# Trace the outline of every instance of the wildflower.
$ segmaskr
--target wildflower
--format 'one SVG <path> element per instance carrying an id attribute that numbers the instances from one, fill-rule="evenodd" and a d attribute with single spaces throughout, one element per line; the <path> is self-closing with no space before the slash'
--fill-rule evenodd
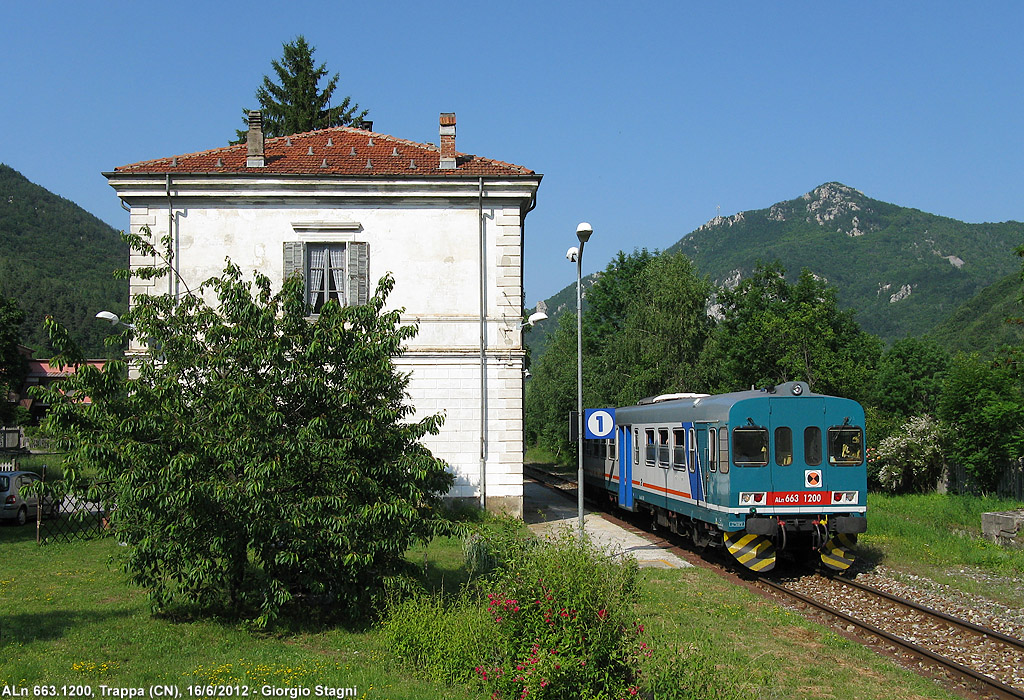
<path id="1" fill-rule="evenodd" d="M 600 609 L 597 614 L 600 619 L 603 620 L 607 617 L 607 613 L 606 609 Z"/>

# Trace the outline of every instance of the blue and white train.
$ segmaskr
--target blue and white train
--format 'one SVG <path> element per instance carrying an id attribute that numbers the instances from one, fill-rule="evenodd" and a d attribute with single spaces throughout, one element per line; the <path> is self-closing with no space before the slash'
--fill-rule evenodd
<path id="1" fill-rule="evenodd" d="M 766 390 L 752 390 L 719 395 L 671 394 L 643 400 L 637 405 L 616 409 L 614 438 L 585 441 L 584 458 L 585 486 L 590 493 L 600 489 L 620 509 L 650 512 L 660 525 L 677 534 L 689 536 L 697 546 L 724 546 L 743 565 L 760 573 L 774 568 L 778 551 L 785 549 L 817 554 L 826 567 L 845 571 L 852 563 L 856 534 L 866 532 L 866 462 L 864 409 L 854 400 L 812 393 L 805 382 L 788 382 Z"/>

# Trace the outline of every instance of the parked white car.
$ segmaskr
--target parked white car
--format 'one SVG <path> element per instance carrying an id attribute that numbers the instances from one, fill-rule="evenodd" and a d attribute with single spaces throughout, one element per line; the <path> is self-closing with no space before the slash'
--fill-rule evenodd
<path id="1" fill-rule="evenodd" d="M 0 520 L 14 520 L 19 526 L 37 518 L 37 511 L 39 500 L 39 496 L 21 493 L 23 487 L 40 479 L 38 475 L 33 472 L 21 471 L 12 471 L 8 472 L 0 472 Z M 44 498 L 43 513 L 46 516 L 52 515 L 52 505 Z"/>

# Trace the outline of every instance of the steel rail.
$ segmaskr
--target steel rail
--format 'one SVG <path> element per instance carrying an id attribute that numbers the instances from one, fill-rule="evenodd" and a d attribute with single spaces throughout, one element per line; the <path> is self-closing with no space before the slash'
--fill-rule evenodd
<path id="1" fill-rule="evenodd" d="M 851 616 L 837 609 L 791 590 L 780 584 L 762 577 L 756 580 L 761 584 L 786 596 L 794 598 L 813 608 L 827 613 L 913 654 L 926 658 L 942 667 L 959 675 L 981 684 L 987 692 L 993 693 L 998 697 L 1013 700 L 1024 700 L 1024 691 L 1015 688 L 914 643 L 885 631 L 867 622 Z"/>
<path id="2" fill-rule="evenodd" d="M 948 623 L 972 632 L 995 639 L 1024 653 L 1024 640 L 997 631 L 948 614 L 943 612 L 859 582 L 841 577 L 825 575 L 826 578 L 883 598 L 928 616 L 939 618 Z"/>

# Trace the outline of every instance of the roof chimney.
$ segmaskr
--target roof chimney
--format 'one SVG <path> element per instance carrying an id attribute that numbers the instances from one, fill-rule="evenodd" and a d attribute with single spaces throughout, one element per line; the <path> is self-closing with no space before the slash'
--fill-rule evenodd
<path id="1" fill-rule="evenodd" d="M 261 111 L 256 110 L 248 112 L 247 153 L 247 167 L 265 167 L 264 148 L 264 136 L 262 128 L 262 115 Z"/>
<path id="2" fill-rule="evenodd" d="M 455 146 L 456 128 L 456 117 L 455 113 L 440 113 L 440 169 L 456 169 L 456 150 Z"/>

